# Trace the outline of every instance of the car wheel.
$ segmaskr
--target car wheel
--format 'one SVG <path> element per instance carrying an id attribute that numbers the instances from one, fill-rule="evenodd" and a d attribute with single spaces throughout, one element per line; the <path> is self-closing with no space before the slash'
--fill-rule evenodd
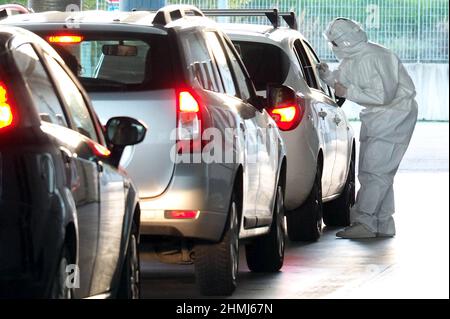
<path id="1" fill-rule="evenodd" d="M 278 185 L 276 197 L 276 202 L 274 208 L 272 225 L 269 234 L 254 239 L 250 244 L 246 245 L 246 254 L 247 264 L 250 270 L 254 272 L 274 272 L 278 271 L 282 268 L 284 260 L 285 243 L 286 233 L 284 217 L 284 199 L 282 187 Z"/>
<path id="2" fill-rule="evenodd" d="M 305 203 L 299 208 L 289 212 L 287 215 L 287 222 L 288 236 L 291 241 L 317 241 L 320 237 L 322 233 L 322 213 L 323 209 L 322 200 L 322 189 L 321 185 L 322 167 L 319 163 L 316 171 L 316 175 L 312 189 Z"/>
<path id="3" fill-rule="evenodd" d="M 69 272 L 67 272 L 67 267 L 70 263 L 70 254 L 68 248 L 64 245 L 61 253 L 61 257 L 58 266 L 53 282 L 51 290 L 51 299 L 73 299 L 73 288 L 71 288 L 67 285 L 70 280 L 69 277 Z"/>
<path id="4" fill-rule="evenodd" d="M 355 157 L 353 152 L 350 163 L 348 176 L 343 190 L 340 196 L 336 199 L 330 202 L 324 203 L 324 207 L 323 218 L 325 225 L 330 226 L 340 226 L 342 227 L 350 225 L 350 208 L 354 205 L 355 201 Z"/>
<path id="5" fill-rule="evenodd" d="M 236 287 L 239 263 L 239 231 L 238 210 L 242 207 L 236 195 L 233 194 L 230 206 L 228 219 L 223 237 L 220 242 L 213 244 L 199 244 L 195 246 L 195 258 L 194 263 L 197 282 L 202 294 L 212 296 L 231 295 Z"/>
<path id="6" fill-rule="evenodd" d="M 118 292 L 118 298 L 123 299 L 140 299 L 140 270 L 139 247 L 138 238 L 139 234 L 138 231 L 138 227 L 135 222 L 133 222 L 128 243 L 128 245 L 120 279 L 120 284 Z"/>

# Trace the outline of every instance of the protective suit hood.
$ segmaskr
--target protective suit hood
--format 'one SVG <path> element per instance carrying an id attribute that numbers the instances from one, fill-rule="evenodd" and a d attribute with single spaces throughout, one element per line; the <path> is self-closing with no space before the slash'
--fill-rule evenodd
<path id="1" fill-rule="evenodd" d="M 361 51 L 361 46 L 368 42 L 368 38 L 366 33 L 358 23 L 352 20 L 344 18 L 335 18 L 328 26 L 324 33 L 325 38 L 327 39 L 333 52 L 339 60 L 349 57 L 356 53 Z"/>

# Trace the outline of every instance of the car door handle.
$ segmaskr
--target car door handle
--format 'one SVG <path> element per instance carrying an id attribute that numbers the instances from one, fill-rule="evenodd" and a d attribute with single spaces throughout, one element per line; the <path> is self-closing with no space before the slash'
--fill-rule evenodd
<path id="1" fill-rule="evenodd" d="M 238 134 L 236 134 L 236 138 L 238 138 L 240 135 L 241 134 L 245 142 L 246 138 L 246 129 L 244 124 L 242 123 L 239 124 L 240 134 L 239 132 L 235 132 Z"/>
<path id="2" fill-rule="evenodd" d="M 104 165 L 102 161 L 97 161 L 97 168 L 99 173 L 102 173 L 104 170 Z"/>
<path id="3" fill-rule="evenodd" d="M 327 112 L 326 112 L 322 110 L 319 112 L 318 111 L 318 115 L 323 119 L 327 116 Z"/>
<path id="4" fill-rule="evenodd" d="M 66 164 L 70 164 L 72 160 L 72 155 L 69 150 L 68 150 L 64 148 L 60 148 L 61 155 L 64 163 Z"/>
<path id="5" fill-rule="evenodd" d="M 257 128 L 257 138 L 262 141 L 263 140 L 263 136 L 261 128 Z"/>

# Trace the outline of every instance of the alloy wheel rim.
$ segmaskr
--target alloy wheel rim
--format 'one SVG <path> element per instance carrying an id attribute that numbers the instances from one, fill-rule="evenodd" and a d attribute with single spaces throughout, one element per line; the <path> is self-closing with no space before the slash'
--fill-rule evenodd
<path id="1" fill-rule="evenodd" d="M 350 175 L 351 173 L 349 192 L 350 202 L 351 206 L 353 206 L 355 202 L 355 194 L 356 190 L 355 179 L 354 167 L 354 163 L 352 163 L 351 168 Z"/>
<path id="2" fill-rule="evenodd" d="M 320 234 L 322 231 L 322 214 L 321 216 L 322 210 L 322 195 L 321 178 L 322 172 L 320 171 L 322 170 L 318 171 L 318 178 L 316 199 L 316 203 L 317 207 L 316 208 L 318 213 L 317 220 L 317 229 Z"/>
<path id="3" fill-rule="evenodd" d="M 284 254 L 285 242 L 285 235 L 286 231 L 284 225 L 284 211 L 283 206 L 284 206 L 281 188 L 278 189 L 277 200 L 277 227 L 278 231 L 277 232 L 278 242 L 279 256 L 283 256 Z"/>
<path id="4" fill-rule="evenodd" d="M 232 263 L 232 276 L 234 282 L 237 278 L 239 258 L 239 251 L 238 228 L 238 223 L 236 213 L 236 203 L 232 202 L 230 214 L 230 235 L 232 236 L 230 239 L 230 251 Z"/>
<path id="5" fill-rule="evenodd" d="M 131 247 L 130 269 L 130 295 L 131 299 L 137 299 L 140 297 L 139 286 L 139 277 L 140 273 L 139 268 L 139 261 L 137 247 L 137 241 L 135 236 L 134 233 L 131 237 L 131 244 L 130 249 Z"/>

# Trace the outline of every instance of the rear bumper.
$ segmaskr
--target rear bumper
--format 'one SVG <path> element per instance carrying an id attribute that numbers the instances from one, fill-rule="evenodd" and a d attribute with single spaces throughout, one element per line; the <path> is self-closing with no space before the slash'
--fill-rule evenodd
<path id="1" fill-rule="evenodd" d="M 182 237 L 215 241 L 220 240 L 227 219 L 230 201 L 234 183 L 235 167 L 231 165 L 198 163 L 200 164 L 177 164 L 170 184 L 165 192 L 156 198 L 140 198 L 141 216 L 141 235 L 154 235 Z M 165 218 L 164 212 L 168 210 L 191 210 L 200 211 L 196 219 L 177 220 Z"/>
<path id="2" fill-rule="evenodd" d="M 192 219 L 178 220 L 164 219 L 164 211 L 148 210 L 141 212 L 141 234 L 146 235 L 152 235 L 178 237 L 209 240 L 212 241 L 219 241 L 222 235 L 226 221 L 227 215 L 223 213 L 200 211 L 196 219 Z"/>

